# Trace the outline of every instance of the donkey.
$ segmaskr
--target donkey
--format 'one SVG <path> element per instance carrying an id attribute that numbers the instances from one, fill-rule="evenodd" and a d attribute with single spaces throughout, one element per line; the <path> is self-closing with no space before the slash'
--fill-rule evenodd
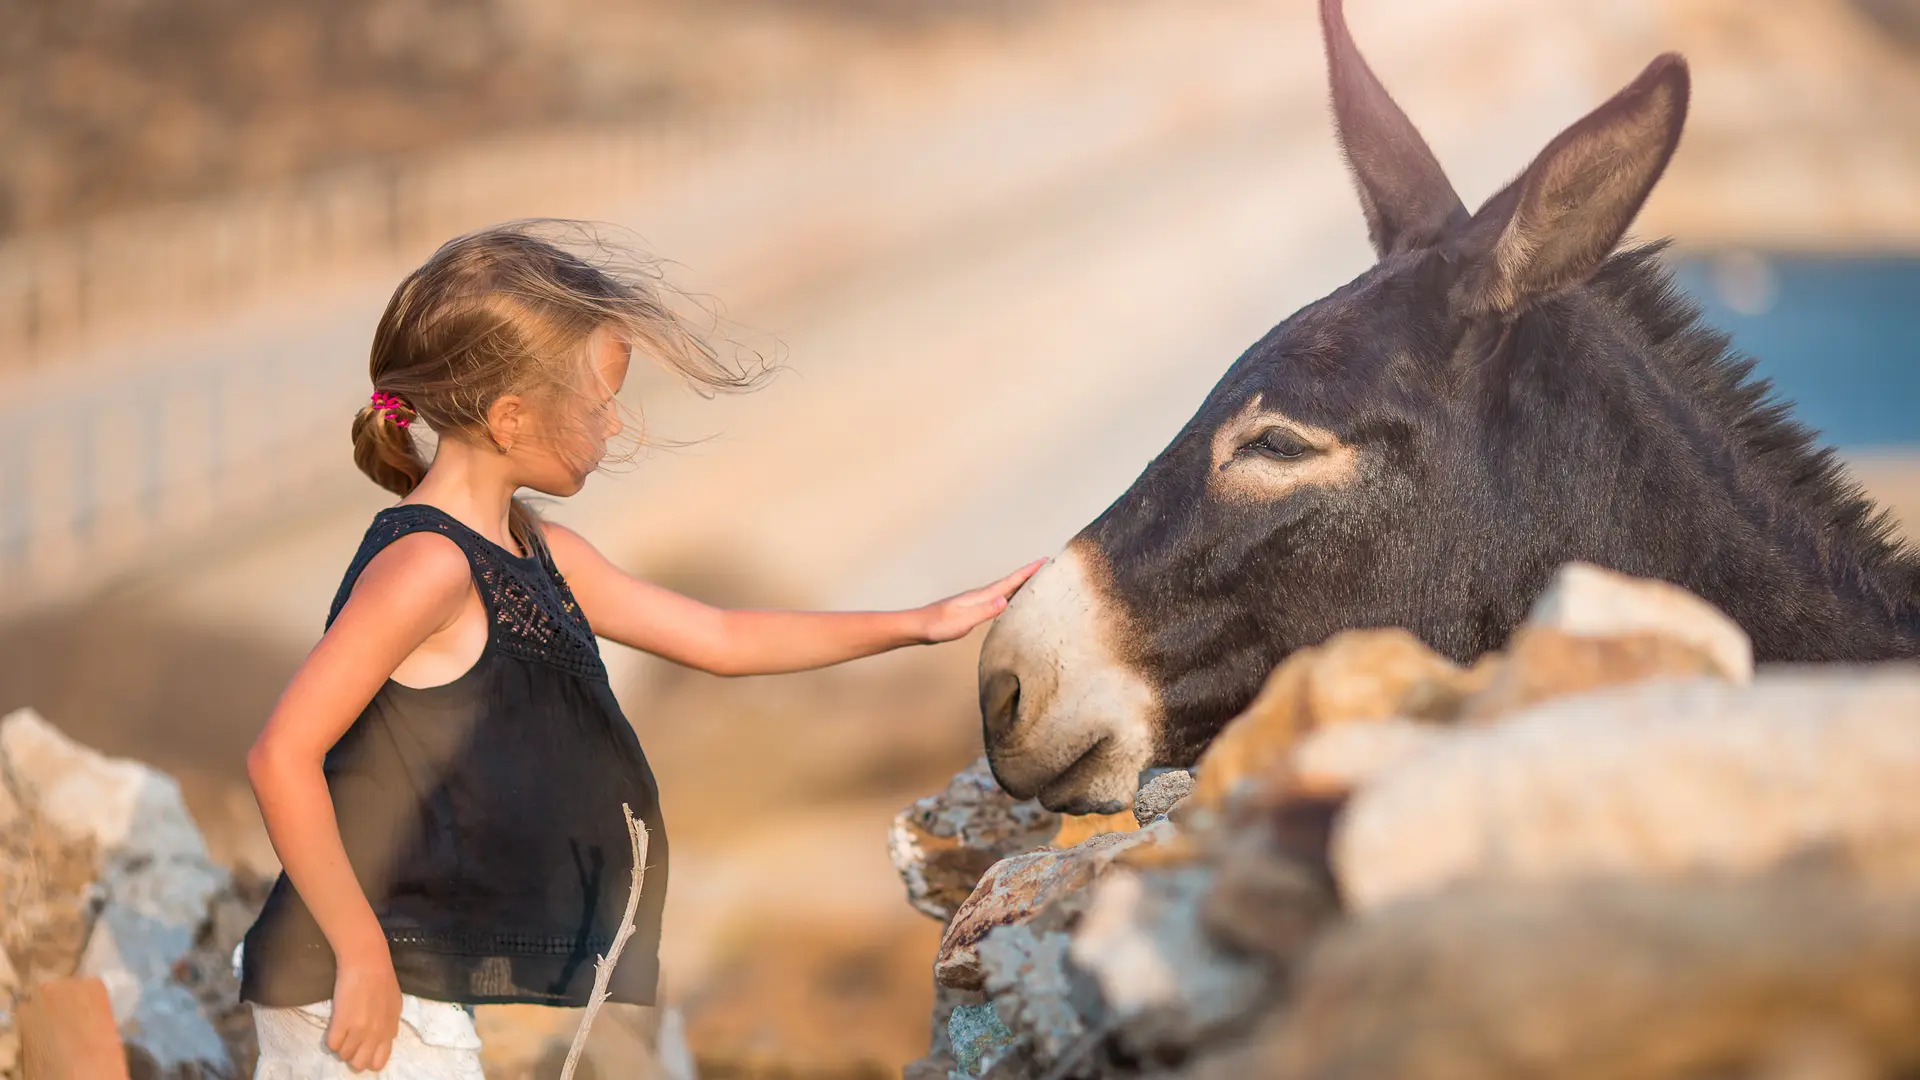
<path id="1" fill-rule="evenodd" d="M 1022 588 L 984 641 L 977 672 L 985 741 L 995 776 L 1008 792 L 1070 813 L 1116 812 L 1129 802 L 1143 766 L 1190 764 L 1282 658 L 1348 627 L 1403 626 L 1457 661 L 1502 646 L 1558 566 L 1576 559 L 1678 584 L 1711 601 L 1748 631 L 1759 661 L 1858 661 L 1920 656 L 1920 559 L 1815 439 L 1675 289 L 1653 246 L 1614 251 L 1676 148 L 1689 98 L 1689 71 L 1680 55 L 1662 54 L 1622 91 L 1553 139 L 1520 176 L 1470 215 L 1417 131 L 1356 50 L 1338 0 L 1321 0 L 1335 124 L 1379 261 L 1355 280 L 1280 323 L 1233 363 L 1194 416 L 1126 491 Z"/>

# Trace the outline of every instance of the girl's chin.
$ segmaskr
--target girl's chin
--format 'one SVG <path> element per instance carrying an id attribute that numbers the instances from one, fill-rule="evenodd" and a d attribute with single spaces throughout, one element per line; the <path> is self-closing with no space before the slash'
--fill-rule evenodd
<path id="1" fill-rule="evenodd" d="M 524 485 L 541 494 L 558 498 L 565 498 L 579 493 L 584 487 L 587 477 L 583 475 L 535 484 L 531 483 Z"/>

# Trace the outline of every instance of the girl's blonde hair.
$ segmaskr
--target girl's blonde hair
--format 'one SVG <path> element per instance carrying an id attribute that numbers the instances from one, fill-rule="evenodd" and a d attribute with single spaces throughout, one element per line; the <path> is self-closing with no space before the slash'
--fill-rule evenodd
<path id="1" fill-rule="evenodd" d="M 546 219 L 511 222 L 449 240 L 398 285 L 375 330 L 369 370 L 377 399 L 362 407 L 353 422 L 354 459 L 363 472 L 389 491 L 405 497 L 424 478 L 428 465 L 406 426 L 416 416 L 440 436 L 486 437 L 488 409 L 504 394 L 556 397 L 579 387 L 594 332 L 606 327 L 640 353 L 652 356 L 701 392 L 750 389 L 766 374 L 766 366 L 723 362 L 712 345 L 668 304 L 657 264 L 603 241 L 601 227 L 581 222 Z M 538 539 L 532 511 L 516 497 L 509 518 L 514 538 L 530 551 Z"/>

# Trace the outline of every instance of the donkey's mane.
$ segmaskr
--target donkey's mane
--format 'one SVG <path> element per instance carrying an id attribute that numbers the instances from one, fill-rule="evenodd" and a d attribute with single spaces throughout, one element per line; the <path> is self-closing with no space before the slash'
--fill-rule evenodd
<path id="1" fill-rule="evenodd" d="M 1892 512 L 1875 506 L 1861 485 L 1852 479 L 1832 448 L 1819 446 L 1817 433 L 1791 418 L 1791 404 L 1776 398 L 1771 380 L 1752 374 L 1757 361 L 1732 349 L 1731 337 L 1705 323 L 1699 306 L 1674 283 L 1672 272 L 1659 257 L 1669 244 L 1664 240 L 1616 252 L 1590 281 L 1603 295 L 1636 320 L 1669 373 L 1715 416 L 1745 453 L 1745 464 L 1772 480 L 1773 494 L 1811 528 L 1819 530 L 1823 555 L 1851 562 L 1885 592 L 1891 605 L 1904 606 L 1920 601 L 1920 549 L 1901 540 Z"/>

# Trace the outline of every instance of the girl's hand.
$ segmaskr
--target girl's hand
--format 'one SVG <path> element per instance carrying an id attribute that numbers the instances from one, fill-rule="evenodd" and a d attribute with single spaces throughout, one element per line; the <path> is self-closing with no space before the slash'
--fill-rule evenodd
<path id="1" fill-rule="evenodd" d="M 401 993 L 389 953 L 383 942 L 363 957 L 341 957 L 337 970 L 330 1021 L 324 1045 L 357 1072 L 382 1070 L 387 1063 L 398 1028 L 401 1009 Z"/>
<path id="2" fill-rule="evenodd" d="M 1012 594 L 1046 563 L 1044 559 L 1029 564 L 989 585 L 953 596 L 926 606 L 917 613 L 925 620 L 920 633 L 928 644 L 955 640 L 1006 608 Z"/>

